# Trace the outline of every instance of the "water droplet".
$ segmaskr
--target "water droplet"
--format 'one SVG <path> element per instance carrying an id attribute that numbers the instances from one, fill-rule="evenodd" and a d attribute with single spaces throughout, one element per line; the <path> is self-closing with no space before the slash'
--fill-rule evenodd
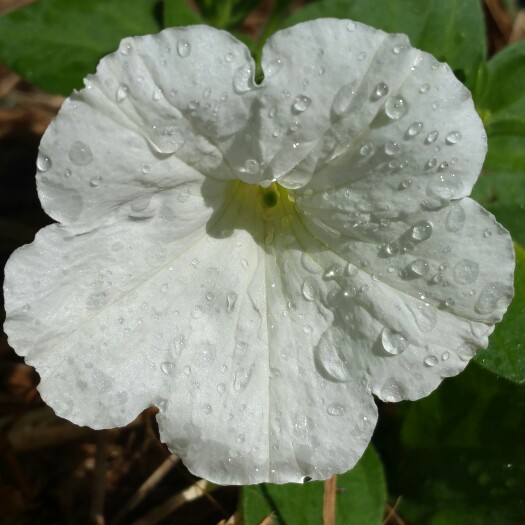
<path id="1" fill-rule="evenodd" d="M 425 139 L 425 144 L 430 144 L 436 141 L 439 135 L 439 132 L 435 130 L 429 133 Z"/>
<path id="2" fill-rule="evenodd" d="M 218 393 L 220 394 L 224 394 L 226 390 L 226 385 L 223 383 L 219 383 L 216 388 Z"/>
<path id="3" fill-rule="evenodd" d="M 508 301 L 512 296 L 512 288 L 501 283 L 497 282 L 491 282 L 484 287 L 477 300 L 474 308 L 479 314 L 486 315 L 494 311 L 497 307 L 500 300 L 505 299 Z"/>
<path id="4" fill-rule="evenodd" d="M 249 91 L 254 88 L 253 73 L 253 67 L 251 63 L 246 64 L 241 66 L 236 69 L 233 76 L 233 87 L 236 93 L 241 94 Z"/>
<path id="5" fill-rule="evenodd" d="M 368 157 L 373 151 L 373 145 L 369 142 L 365 142 L 361 147 L 359 151 L 360 155 L 364 157 Z"/>
<path id="6" fill-rule="evenodd" d="M 358 61 L 363 61 L 366 57 L 367 56 L 366 52 L 360 52 L 357 56 Z"/>
<path id="7" fill-rule="evenodd" d="M 452 298 L 447 298 L 444 303 L 444 306 L 448 308 L 452 308 L 455 304 L 455 300 Z"/>
<path id="8" fill-rule="evenodd" d="M 421 86 L 419 90 L 420 93 L 423 94 L 427 93 L 430 89 L 430 85 L 427 83 Z"/>
<path id="9" fill-rule="evenodd" d="M 341 266 L 337 264 L 335 264 L 326 269 L 326 270 L 323 274 L 323 279 L 328 280 L 332 280 L 336 278 L 342 274 L 343 270 Z"/>
<path id="10" fill-rule="evenodd" d="M 179 56 L 184 58 L 188 56 L 191 52 L 191 44 L 186 40 L 180 40 L 177 44 L 177 51 L 179 55 Z"/>
<path id="11" fill-rule="evenodd" d="M 102 180 L 102 177 L 98 176 L 91 178 L 89 183 L 91 187 L 97 187 L 101 184 Z"/>
<path id="12" fill-rule="evenodd" d="M 387 94 L 388 94 L 389 89 L 387 84 L 383 82 L 379 82 L 375 87 L 373 91 L 373 99 L 378 100 L 378 99 L 383 97 Z"/>
<path id="13" fill-rule="evenodd" d="M 93 155 L 91 150 L 89 146 L 84 143 L 79 141 L 75 141 L 72 145 L 69 151 L 69 157 L 72 162 L 77 165 L 82 166 L 89 165 L 93 160 Z"/>
<path id="14" fill-rule="evenodd" d="M 393 120 L 397 120 L 401 118 L 407 114 L 408 110 L 408 104 L 404 97 L 398 95 L 388 99 L 385 104 L 384 110 L 387 117 Z"/>
<path id="15" fill-rule="evenodd" d="M 127 55 L 131 52 L 132 48 L 131 44 L 128 43 L 124 43 L 120 49 L 121 54 L 126 55 Z"/>
<path id="16" fill-rule="evenodd" d="M 338 403 L 330 403 L 332 404 L 328 405 L 326 410 L 329 415 L 339 417 L 345 415 L 346 411 L 345 407 Z"/>
<path id="17" fill-rule="evenodd" d="M 311 302 L 315 300 L 315 292 L 313 287 L 310 281 L 309 280 L 305 280 L 302 285 L 301 291 L 303 296 L 307 301 Z"/>
<path id="18" fill-rule="evenodd" d="M 116 101 L 119 103 L 123 102 L 127 97 L 128 95 L 129 90 L 128 86 L 124 85 L 120 85 L 117 90 L 116 95 Z"/>
<path id="19" fill-rule="evenodd" d="M 432 234 L 433 229 L 431 224 L 427 221 L 421 221 L 412 227 L 411 233 L 411 237 L 416 241 L 421 242 L 427 240 Z"/>
<path id="20" fill-rule="evenodd" d="M 185 366 L 183 369 L 184 374 L 186 375 L 190 375 L 192 371 L 190 366 Z"/>
<path id="21" fill-rule="evenodd" d="M 403 45 L 395 45 L 392 49 L 393 54 L 397 54 L 396 55 L 400 54 L 404 47 Z"/>
<path id="22" fill-rule="evenodd" d="M 344 85 L 343 85 L 334 98 L 332 105 L 332 111 L 338 116 L 343 116 L 349 111 L 352 99 L 355 94 L 355 90 L 356 82 L 354 81 Z"/>
<path id="23" fill-rule="evenodd" d="M 422 130 L 424 126 L 422 122 L 418 121 L 413 123 L 408 127 L 407 132 L 406 132 L 409 137 L 414 137 L 418 135 Z"/>
<path id="24" fill-rule="evenodd" d="M 152 98 L 154 101 L 158 101 L 162 99 L 163 95 L 162 91 L 159 87 L 155 87 L 153 93 Z"/>
<path id="25" fill-rule="evenodd" d="M 51 159 L 47 156 L 39 152 L 36 163 L 38 171 L 45 172 L 47 171 L 52 167 L 52 163 Z"/>
<path id="26" fill-rule="evenodd" d="M 385 143 L 384 150 L 387 155 L 391 156 L 395 156 L 399 154 L 400 152 L 400 147 L 397 143 L 393 141 L 388 141 L 390 142 Z"/>
<path id="27" fill-rule="evenodd" d="M 161 370 L 164 374 L 169 375 L 173 373 L 175 368 L 175 367 L 174 363 L 170 362 L 163 362 L 160 366 Z"/>
<path id="28" fill-rule="evenodd" d="M 428 303 L 424 302 L 418 302 L 413 304 L 409 304 L 409 308 L 420 330 L 427 333 L 433 330 L 437 322 L 437 315 L 436 308 Z"/>
<path id="29" fill-rule="evenodd" d="M 459 177 L 452 173 L 448 174 L 441 174 L 429 183 L 427 189 L 427 193 L 432 196 L 445 200 L 450 200 L 458 196 L 464 187 Z"/>
<path id="30" fill-rule="evenodd" d="M 424 259 L 415 259 L 408 267 L 411 273 L 420 277 L 426 277 L 428 274 L 430 269 L 428 261 Z"/>
<path id="31" fill-rule="evenodd" d="M 490 229 L 486 229 L 483 233 L 483 237 L 486 238 L 488 238 L 492 236 L 492 231 Z"/>
<path id="32" fill-rule="evenodd" d="M 198 319 L 202 317 L 204 314 L 204 310 L 202 307 L 202 306 L 197 305 L 192 309 L 192 313 L 191 314 L 194 319 Z"/>
<path id="33" fill-rule="evenodd" d="M 455 281 L 459 284 L 470 284 L 476 281 L 479 274 L 479 265 L 474 261 L 467 259 L 463 259 L 458 261 L 454 267 L 454 277 Z"/>
<path id="34" fill-rule="evenodd" d="M 446 351 L 442 353 L 441 356 L 442 361 L 447 361 L 450 357 L 450 353 L 447 351 Z"/>
<path id="35" fill-rule="evenodd" d="M 451 232 L 457 232 L 461 230 L 464 226 L 466 219 L 466 215 L 464 210 L 460 204 L 454 204 L 450 209 L 446 217 L 445 224 L 446 229 Z"/>
<path id="36" fill-rule="evenodd" d="M 355 31 L 356 27 L 356 25 L 353 21 L 349 21 L 346 27 L 349 32 L 351 32 Z"/>
<path id="37" fill-rule="evenodd" d="M 202 409 L 203 413 L 207 415 L 211 414 L 213 410 L 212 406 L 209 404 L 207 404 L 202 407 Z"/>
<path id="38" fill-rule="evenodd" d="M 460 131 L 456 130 L 452 131 L 448 134 L 447 135 L 445 139 L 446 143 L 450 145 L 454 145 L 458 143 L 461 139 L 462 135 Z"/>
<path id="39" fill-rule="evenodd" d="M 430 158 L 429 158 L 425 166 L 428 170 L 429 169 L 436 167 L 437 163 L 437 159 L 436 157 L 432 157 Z"/>
<path id="40" fill-rule="evenodd" d="M 438 362 L 438 358 L 432 355 L 424 358 L 424 362 L 423 360 L 425 366 L 431 368 L 429 367 L 434 367 Z"/>
<path id="41" fill-rule="evenodd" d="M 228 313 L 232 312 L 234 309 L 238 298 L 238 294 L 232 291 L 227 293 L 226 298 L 226 309 Z"/>
<path id="42" fill-rule="evenodd" d="M 300 113 L 306 111 L 310 106 L 312 101 L 310 97 L 304 95 L 300 95 L 295 98 L 295 99 L 292 105 L 293 110 L 296 112 Z"/>
<path id="43" fill-rule="evenodd" d="M 237 434 L 236 441 L 239 445 L 240 444 L 244 443 L 245 439 L 245 434 L 239 434 L 238 436 Z"/>
<path id="44" fill-rule="evenodd" d="M 393 241 L 389 243 L 384 247 L 384 254 L 389 257 L 391 257 L 395 255 L 399 252 L 399 246 L 397 242 Z"/>
<path id="45" fill-rule="evenodd" d="M 250 381 L 254 368 L 254 364 L 248 369 L 240 367 L 235 371 L 233 388 L 236 392 L 240 392 L 244 390 L 247 386 Z"/>
<path id="46" fill-rule="evenodd" d="M 392 355 L 399 355 L 405 351 L 408 346 L 408 341 L 406 337 L 402 334 L 385 327 L 381 334 L 381 343 L 383 347 L 386 352 Z"/>
<path id="47" fill-rule="evenodd" d="M 254 159 L 247 159 L 245 162 L 244 167 L 244 171 L 249 174 L 252 175 L 256 175 L 259 173 L 260 169 L 260 165 L 258 161 Z"/>
<path id="48" fill-rule="evenodd" d="M 269 63 L 265 69 L 264 72 L 265 79 L 267 79 L 271 78 L 281 71 L 281 70 L 283 66 L 283 60 L 279 58 L 276 58 Z"/>

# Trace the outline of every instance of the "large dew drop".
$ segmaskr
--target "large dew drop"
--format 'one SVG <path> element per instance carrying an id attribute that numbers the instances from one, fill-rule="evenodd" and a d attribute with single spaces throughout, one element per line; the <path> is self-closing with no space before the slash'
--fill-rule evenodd
<path id="1" fill-rule="evenodd" d="M 83 166 L 88 165 L 93 161 L 93 155 L 91 150 L 89 146 L 79 141 L 75 141 L 72 145 L 69 151 L 69 157 L 71 161 L 75 164 L 79 166 Z"/>
<path id="2" fill-rule="evenodd" d="M 398 95 L 388 99 L 385 104 L 384 110 L 387 117 L 393 120 L 398 120 L 407 114 L 408 110 L 408 104 L 403 96 Z"/>
<path id="3" fill-rule="evenodd" d="M 432 331 L 436 325 L 437 321 L 437 312 L 435 307 L 427 303 L 423 302 L 417 302 L 419 303 L 410 304 L 408 305 L 411 312 L 414 318 L 419 329 L 423 332 L 427 333 Z"/>
<path id="4" fill-rule="evenodd" d="M 334 98 L 332 105 L 332 110 L 335 115 L 339 116 L 343 116 L 350 110 L 351 102 L 355 94 L 356 80 L 347 84 L 343 85 Z"/>
<path id="5" fill-rule="evenodd" d="M 454 145 L 458 143 L 461 140 L 462 136 L 461 132 L 454 130 L 456 131 L 452 131 L 446 136 L 445 141 L 448 145 Z"/>
<path id="6" fill-rule="evenodd" d="M 188 56 L 191 52 L 191 44 L 186 40 L 182 40 L 177 43 L 177 52 L 179 56 L 184 58 Z"/>
<path id="7" fill-rule="evenodd" d="M 427 221 L 421 221 L 412 227 L 411 234 L 412 239 L 416 241 L 421 242 L 429 239 L 432 234 L 433 229 L 431 224 Z"/>
<path id="8" fill-rule="evenodd" d="M 306 111 L 310 106 L 312 101 L 310 97 L 304 95 L 300 95 L 295 98 L 295 99 L 292 105 L 292 108 L 295 112 L 300 113 Z"/>
<path id="9" fill-rule="evenodd" d="M 467 259 L 461 259 L 454 267 L 454 277 L 455 281 L 459 284 L 470 284 L 476 281 L 479 274 L 479 265 L 474 261 Z"/>
<path id="10" fill-rule="evenodd" d="M 484 287 L 477 300 L 475 305 L 475 309 L 479 314 L 486 315 L 492 313 L 497 307 L 500 300 L 505 299 L 509 300 L 512 296 L 512 289 L 504 284 L 497 282 L 491 282 Z"/>
<path id="11" fill-rule="evenodd" d="M 283 66 L 283 60 L 279 58 L 277 58 L 273 60 L 265 67 L 264 73 L 265 79 L 269 79 L 273 77 L 278 74 L 281 70 Z"/>
<path id="12" fill-rule="evenodd" d="M 37 169 L 42 172 L 46 172 L 47 171 L 51 168 L 52 164 L 52 162 L 50 158 L 40 152 L 38 155 L 36 165 L 37 163 Z"/>
<path id="13" fill-rule="evenodd" d="M 464 226 L 466 219 L 466 215 L 464 210 L 459 203 L 451 206 L 450 210 L 447 215 L 445 221 L 445 225 L 446 229 L 450 232 L 457 232 L 461 230 Z"/>
<path id="14" fill-rule="evenodd" d="M 385 327 L 381 334 L 381 343 L 384 350 L 391 355 L 398 355 L 404 352 L 408 346 L 408 341 L 406 337 L 402 334 Z"/>
<path id="15" fill-rule="evenodd" d="M 387 84 L 383 82 L 381 82 L 376 85 L 372 94 L 372 98 L 376 100 L 377 100 L 388 94 L 389 89 Z"/>
<path id="16" fill-rule="evenodd" d="M 422 130 L 424 126 L 422 122 L 418 121 L 416 121 L 409 126 L 406 133 L 408 137 L 414 137 L 418 135 Z"/>
<path id="17" fill-rule="evenodd" d="M 241 66 L 236 69 L 233 76 L 233 87 L 236 93 L 241 94 L 249 91 L 253 89 L 255 85 L 253 78 L 253 66 L 250 62 L 246 64 Z"/>
<path id="18" fill-rule="evenodd" d="M 430 182 L 427 188 L 427 193 L 432 196 L 445 200 L 449 200 L 458 197 L 463 188 L 463 184 L 459 178 L 453 173 L 449 173 L 447 174 L 440 174 Z"/>

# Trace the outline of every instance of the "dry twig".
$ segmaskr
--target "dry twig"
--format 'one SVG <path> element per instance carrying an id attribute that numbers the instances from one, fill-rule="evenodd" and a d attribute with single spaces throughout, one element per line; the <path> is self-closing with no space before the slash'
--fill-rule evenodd
<path id="1" fill-rule="evenodd" d="M 337 476 L 332 477 L 324 482 L 323 510 L 323 525 L 335 525 L 336 507 Z"/>
<path id="2" fill-rule="evenodd" d="M 111 525 L 118 525 L 127 514 L 141 503 L 172 469 L 179 459 L 175 454 L 171 454 L 146 480 L 126 503 L 111 522 Z"/>

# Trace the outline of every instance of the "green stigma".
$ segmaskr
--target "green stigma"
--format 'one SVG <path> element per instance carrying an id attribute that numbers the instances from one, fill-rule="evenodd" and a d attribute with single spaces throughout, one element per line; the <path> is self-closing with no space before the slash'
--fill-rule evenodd
<path id="1" fill-rule="evenodd" d="M 275 183 L 273 183 L 266 188 L 260 188 L 263 206 L 265 208 L 271 208 L 275 207 L 278 201 L 279 197 L 279 192 Z"/>

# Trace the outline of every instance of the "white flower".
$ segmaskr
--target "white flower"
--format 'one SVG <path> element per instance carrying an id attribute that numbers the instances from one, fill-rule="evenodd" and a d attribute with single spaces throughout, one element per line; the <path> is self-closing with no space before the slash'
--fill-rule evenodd
<path id="1" fill-rule="evenodd" d="M 38 159 L 38 192 L 45 211 L 59 223 L 40 230 L 33 244 L 18 249 L 6 266 L 7 331 L 14 349 L 41 373 L 40 393 L 58 414 L 82 425 L 103 428 L 126 424 L 147 406 L 158 405 L 161 437 L 195 474 L 220 483 L 286 482 L 325 478 L 353 467 L 368 444 L 378 416 L 372 394 L 385 401 L 422 398 L 436 388 L 443 378 L 459 373 L 500 320 L 512 296 L 513 250 L 509 234 L 482 208 L 468 197 L 480 171 L 487 146 L 483 128 L 468 91 L 443 63 L 411 47 L 405 35 L 389 35 L 350 20 L 323 19 L 276 33 L 266 44 L 262 62 L 265 80 L 257 86 L 249 50 L 227 33 L 202 26 L 166 30 L 157 35 L 125 39 L 117 52 L 103 59 L 83 90 L 70 96 L 43 138 Z"/>

